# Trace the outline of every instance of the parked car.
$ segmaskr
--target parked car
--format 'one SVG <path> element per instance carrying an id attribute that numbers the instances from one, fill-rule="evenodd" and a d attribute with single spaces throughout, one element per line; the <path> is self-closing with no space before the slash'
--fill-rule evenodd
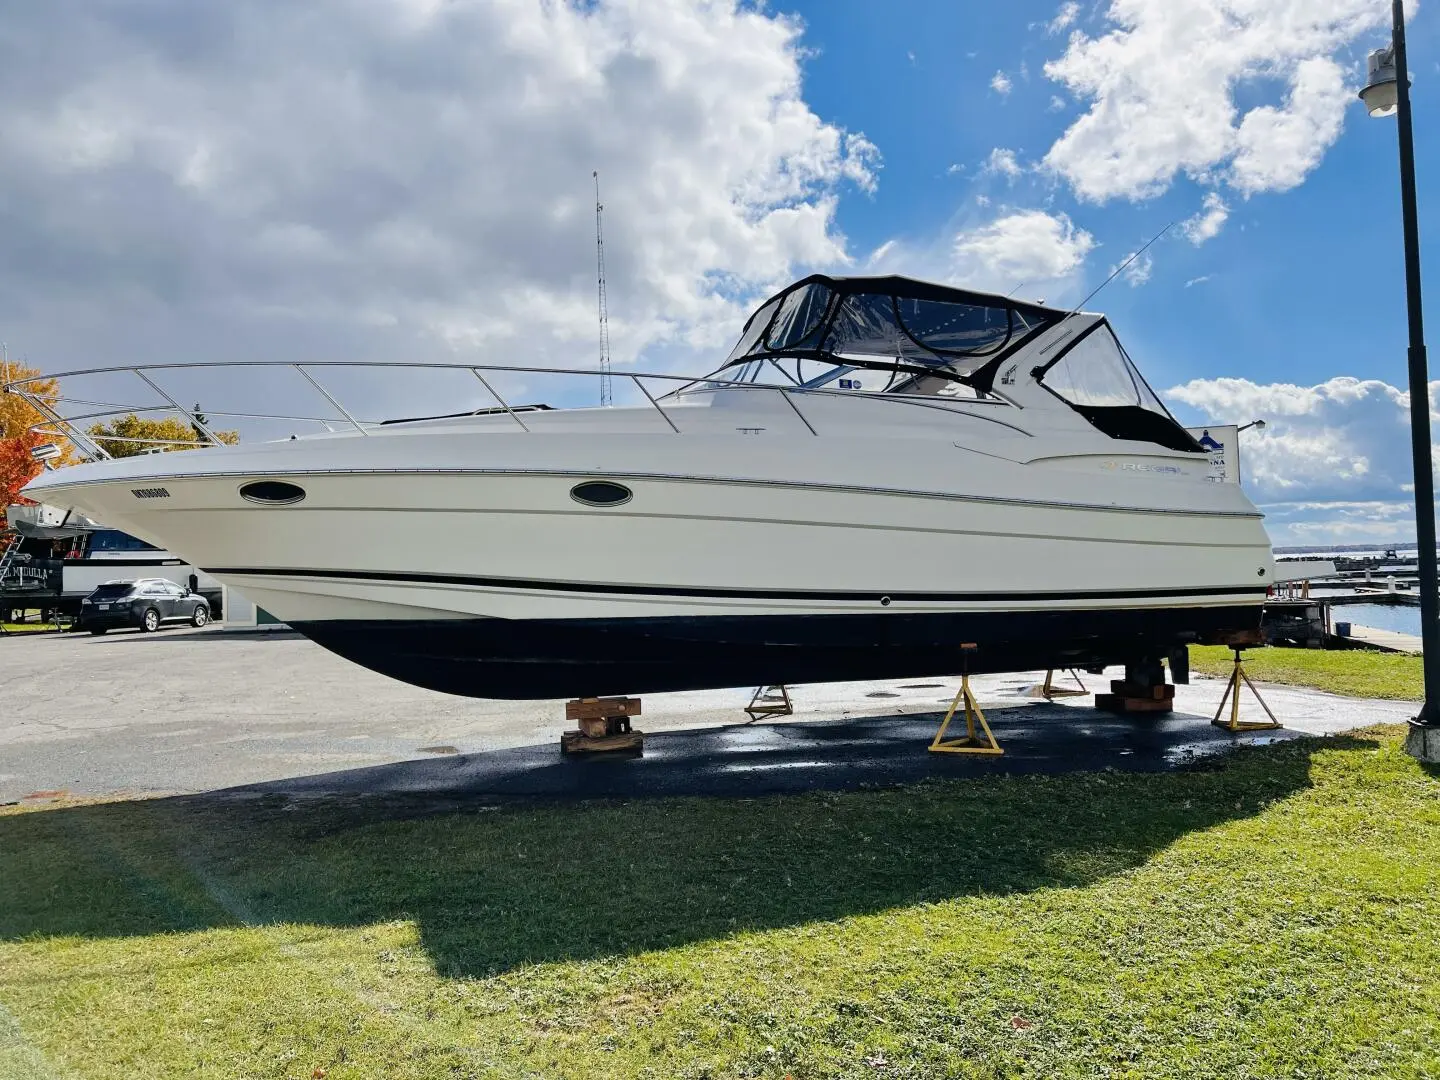
<path id="1" fill-rule="evenodd" d="M 132 581 L 113 581 L 103 584 L 82 600 L 76 628 L 98 635 L 112 628 L 134 626 L 145 632 L 154 632 L 166 623 L 187 622 L 196 627 L 203 627 L 208 623 L 210 614 L 209 604 L 203 596 L 166 579 L 151 578 Z"/>

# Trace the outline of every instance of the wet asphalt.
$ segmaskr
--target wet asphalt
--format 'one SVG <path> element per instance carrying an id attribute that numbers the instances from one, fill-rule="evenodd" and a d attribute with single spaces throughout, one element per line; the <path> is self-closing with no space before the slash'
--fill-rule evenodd
<path id="1" fill-rule="evenodd" d="M 1085 709 L 1048 704 L 1025 707 L 992 707 L 986 714 L 1004 753 L 998 756 L 930 752 L 928 748 L 944 712 L 874 716 L 842 721 L 785 722 L 654 733 L 646 737 L 642 755 L 561 756 L 553 743 L 467 754 L 452 754 L 232 788 L 222 794 L 309 797 L 371 794 L 483 804 L 531 800 L 552 801 L 690 796 L 738 797 L 893 786 L 929 779 L 1107 770 L 1162 771 L 1190 767 L 1240 746 L 1298 737 L 1303 733 L 1287 730 L 1231 735 L 1211 725 L 1208 718 L 1185 715 L 1141 721 Z"/>

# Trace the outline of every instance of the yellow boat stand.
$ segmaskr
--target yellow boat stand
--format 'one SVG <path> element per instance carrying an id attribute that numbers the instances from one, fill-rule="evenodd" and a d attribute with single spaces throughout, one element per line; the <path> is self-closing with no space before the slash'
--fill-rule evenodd
<path id="1" fill-rule="evenodd" d="M 1258 690 L 1243 669 L 1243 657 L 1239 648 L 1235 648 L 1233 671 L 1214 718 L 1212 724 L 1232 733 L 1250 731 L 1278 729 L 1282 727 Z M 1239 715 L 1242 680 L 1269 717 L 1269 722 L 1242 721 Z M 1225 712 L 1227 701 L 1231 707 L 1228 721 L 1221 721 L 1221 715 Z"/>
<path id="2" fill-rule="evenodd" d="M 782 684 L 762 686 L 757 688 L 750 702 L 744 710 L 751 718 L 744 723 L 751 724 L 763 718 L 793 715 L 794 710 L 787 686 Z"/>
<path id="3" fill-rule="evenodd" d="M 1053 678 L 1056 670 L 1052 668 L 1047 670 L 1044 682 L 1040 689 L 1041 696 L 1048 700 L 1053 700 L 1058 697 L 1084 696 L 1089 693 L 1076 670 L 1072 668 L 1067 670 L 1078 685 L 1076 688 L 1057 687 L 1053 685 Z"/>
<path id="4" fill-rule="evenodd" d="M 1004 753 L 997 743 L 988 723 L 973 694 L 966 674 L 962 678 L 961 686 L 950 706 L 938 731 L 928 748 L 930 752 L 992 755 L 1000 755 Z M 946 731 L 963 703 L 967 736 L 945 739 Z M 983 738 L 977 733 L 977 722 Z"/>

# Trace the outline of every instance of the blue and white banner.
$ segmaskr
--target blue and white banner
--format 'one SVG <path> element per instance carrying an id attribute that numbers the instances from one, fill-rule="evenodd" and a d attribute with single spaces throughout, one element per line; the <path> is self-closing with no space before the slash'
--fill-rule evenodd
<path id="1" fill-rule="evenodd" d="M 1210 481 L 1222 483 L 1240 483 L 1240 468 L 1238 438 L 1238 428 L 1235 424 L 1186 429 L 1210 454 Z"/>

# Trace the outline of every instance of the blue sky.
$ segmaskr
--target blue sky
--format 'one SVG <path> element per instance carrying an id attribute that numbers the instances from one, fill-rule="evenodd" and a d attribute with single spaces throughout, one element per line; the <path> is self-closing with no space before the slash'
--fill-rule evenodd
<path id="1" fill-rule="evenodd" d="M 804 18 L 806 99 L 823 119 L 866 134 L 882 150 L 885 164 L 874 196 L 850 195 L 841 202 L 838 223 L 857 250 L 866 252 L 899 235 L 929 237 L 957 215 L 977 214 L 975 196 L 1063 211 L 1100 242 L 1074 301 L 1102 280 L 1111 267 L 1165 226 L 1196 214 L 1206 189 L 1183 175 L 1163 195 L 1142 201 L 1081 202 L 1069 187 L 1037 175 L 1013 184 L 979 174 L 992 148 L 1013 148 L 1032 161 L 1042 156 L 1084 108 L 1042 70 L 1065 50 L 1066 38 L 1043 30 L 1060 5 L 1052 0 L 986 5 L 986 19 L 975 19 L 974 5 L 914 0 L 896 8 L 857 0 L 777 5 Z M 1232 215 L 1219 235 L 1198 248 L 1173 232 L 1154 249 L 1154 273 L 1142 288 L 1112 282 L 1092 305 L 1109 313 L 1152 381 L 1164 386 L 1219 374 L 1310 385 L 1340 374 L 1404 383 L 1406 344 L 1395 122 L 1367 119 L 1357 99 L 1338 140 L 1301 185 L 1288 191 L 1230 199 Z M 1440 271 L 1440 31 L 1428 10 L 1410 26 L 1422 231 L 1436 273 Z M 1361 80 L 1367 51 L 1389 39 L 1377 30 L 1336 53 L 1353 80 Z M 1072 28 L 1093 33 L 1108 26 L 1091 3 Z M 1008 73 L 1012 89 L 1003 97 L 989 87 L 997 70 Z M 1272 100 L 1284 88 L 1259 86 L 1251 100 Z M 1053 112 L 1050 101 L 1058 93 L 1068 102 Z M 1440 301 L 1440 276 L 1431 294 Z"/>
<path id="2" fill-rule="evenodd" d="M 1090 306 L 1107 312 L 1147 377 L 1186 422 L 1268 421 L 1245 437 L 1246 475 L 1277 543 L 1392 541 L 1412 536 L 1405 392 L 1405 335 L 1394 121 L 1369 121 L 1354 98 L 1368 50 L 1388 40 L 1387 0 L 1014 0 L 1010 3 L 696 0 L 254 0 L 238 5 L 149 0 L 144 4 L 11 4 L 0 24 L 0 137 L 8 151 L 0 176 L 0 341 L 47 372 L 127 361 L 397 359 L 587 367 L 595 361 L 592 168 L 604 181 L 613 342 L 619 367 L 713 369 L 754 300 L 808 271 L 904 273 L 1073 304 L 1169 221 L 1176 227 Z M 1422 223 L 1432 280 L 1440 271 L 1440 23 L 1427 0 L 1410 8 Z M 177 396 L 272 412 L 292 393 L 175 375 Z M 362 405 L 381 415 L 429 408 L 434 391 L 354 379 Z"/>
<path id="3" fill-rule="evenodd" d="M 1037 164 L 1093 102 L 1045 70 L 1069 49 L 1071 33 L 1096 38 L 1130 27 L 1103 3 L 1076 4 L 1068 21 L 1056 0 L 988 6 L 982 21 L 970 5 L 912 2 L 898 19 L 892 7 L 842 0 L 784 5 L 804 20 L 806 99 L 824 120 L 865 133 L 885 156 L 876 191 L 842 199 L 836 221 L 858 254 L 902 236 L 922 245 L 938 233 L 987 219 L 1001 205 L 1063 213 L 1097 242 L 1083 269 L 1049 292 L 1052 301 L 1077 303 L 1129 254 L 1171 222 L 1178 226 L 1199 212 L 1208 192 L 1218 191 L 1230 213 L 1217 235 L 1196 245 L 1176 226 L 1148 252 L 1154 258 L 1147 279 L 1132 287 L 1123 276 L 1105 288 L 1090 306 L 1107 312 L 1149 379 L 1160 389 L 1229 377 L 1257 384 L 1225 395 L 1210 384 L 1190 395 L 1166 395 L 1185 422 L 1270 420 L 1269 436 L 1246 435 L 1266 461 L 1254 493 L 1270 513 L 1272 532 L 1280 542 L 1385 540 L 1412 536 L 1404 402 L 1388 391 L 1406 386 L 1406 334 L 1395 121 L 1368 119 L 1357 100 L 1344 112 L 1342 130 L 1298 183 L 1283 190 L 1237 191 L 1182 171 L 1157 192 L 1085 198 Z M 1423 242 L 1431 267 L 1440 265 L 1440 31 L 1430 11 L 1414 11 L 1409 28 Z M 1377 23 L 1326 52 L 1358 86 L 1368 51 L 1388 41 L 1388 4 L 1376 2 Z M 1240 113 L 1285 99 L 1285 69 L 1277 64 L 1273 74 L 1239 79 L 1231 99 Z M 1015 150 L 1020 176 L 997 175 L 984 165 L 996 147 Z M 1293 459 L 1318 457 L 1328 476 L 1301 478 Z M 1308 395 L 1324 405 L 1308 409 L 1295 399 L 1336 379 L 1359 381 Z M 1292 387 L 1276 420 L 1274 384 Z M 991 286 L 1004 292 L 1019 282 L 993 279 Z M 1003 73 L 1008 93 L 995 89 L 997 73 Z M 1437 282 L 1425 308 L 1436 312 Z M 1335 397 L 1357 405 L 1336 409 Z"/>

